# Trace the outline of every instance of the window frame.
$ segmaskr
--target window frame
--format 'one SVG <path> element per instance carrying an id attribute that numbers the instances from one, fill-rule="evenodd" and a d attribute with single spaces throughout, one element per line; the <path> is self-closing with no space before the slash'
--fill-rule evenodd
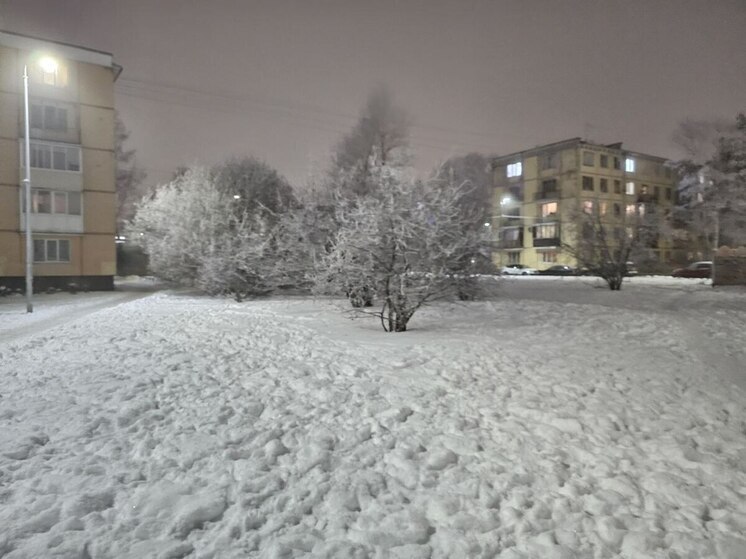
<path id="1" fill-rule="evenodd" d="M 626 158 L 625 159 L 625 172 L 630 173 L 635 173 L 636 163 L 635 159 L 630 157 Z"/>
<path id="2" fill-rule="evenodd" d="M 506 174 L 507 178 L 513 178 L 522 176 L 522 161 L 517 161 L 506 166 Z"/>
<path id="3" fill-rule="evenodd" d="M 589 191 L 591 192 L 595 190 L 595 184 L 594 177 L 585 175 L 582 175 L 582 190 L 585 191 Z M 590 187 L 588 188 L 585 186 L 589 185 Z"/>
<path id="4" fill-rule="evenodd" d="M 59 263 L 66 264 L 71 262 L 71 245 L 69 239 L 61 239 L 57 238 L 49 239 L 33 239 L 33 253 L 34 263 Z M 61 258 L 62 252 L 66 252 L 66 259 Z M 52 259 L 49 258 L 50 253 L 53 253 L 56 258 Z M 60 249 L 63 246 L 67 247 L 64 251 Z M 41 246 L 43 250 L 37 250 Z M 55 247 L 50 251 L 51 246 Z M 37 258 L 40 254 L 42 258 Z"/>
<path id="5" fill-rule="evenodd" d="M 41 169 L 50 171 L 81 174 L 83 165 L 82 160 L 82 149 L 80 145 L 31 139 L 30 141 L 31 169 Z M 64 150 L 65 158 L 65 169 L 55 168 L 55 156 L 63 151 L 60 150 Z M 25 168 L 26 164 L 25 157 L 25 149 L 20 149 L 21 161 L 21 167 Z M 77 161 L 74 162 L 69 156 L 71 152 L 75 152 Z M 71 161 L 73 166 L 78 168 L 69 169 Z M 48 165 L 39 164 L 40 160 Z M 36 158 L 36 164 L 33 162 Z"/>

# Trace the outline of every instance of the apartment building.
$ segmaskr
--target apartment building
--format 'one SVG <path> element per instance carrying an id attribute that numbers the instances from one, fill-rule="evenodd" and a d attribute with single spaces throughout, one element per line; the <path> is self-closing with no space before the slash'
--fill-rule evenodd
<path id="1" fill-rule="evenodd" d="M 623 224 L 628 217 L 654 213 L 664 216 L 669 214 L 675 199 L 673 175 L 666 159 L 624 149 L 621 143 L 604 145 L 573 138 L 499 157 L 493 160 L 492 167 L 494 184 L 493 215 L 490 225 L 493 232 L 493 259 L 496 265 L 521 264 L 541 269 L 557 264 L 577 265 L 565 247 L 574 243 L 578 211 L 594 213 L 612 230 Z M 662 239 L 649 247 L 649 254 L 662 262 L 668 260 L 670 249 L 666 240 Z"/>
<path id="2" fill-rule="evenodd" d="M 13 289 L 24 288 L 26 223 L 29 218 L 32 233 L 34 289 L 39 291 L 52 287 L 65 288 L 72 283 L 86 289 L 112 289 L 116 269 L 115 228 L 114 83 L 122 69 L 113 62 L 111 54 L 83 47 L 49 41 L 0 30 L 0 285 Z M 24 137 L 25 123 L 23 76 L 24 64 L 28 68 L 29 88 L 30 161 L 25 161 Z M 26 166 L 30 162 L 31 215 L 26 217 L 23 182 Z"/>

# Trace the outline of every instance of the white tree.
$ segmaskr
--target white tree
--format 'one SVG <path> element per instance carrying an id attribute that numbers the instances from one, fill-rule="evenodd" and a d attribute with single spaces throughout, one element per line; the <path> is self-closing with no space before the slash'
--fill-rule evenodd
<path id="1" fill-rule="evenodd" d="M 149 255 L 151 271 L 157 276 L 181 285 L 195 286 L 210 294 L 231 294 L 240 299 L 246 296 L 267 293 L 275 287 L 274 260 L 270 255 L 271 237 L 267 221 L 262 215 L 248 212 L 230 195 L 215 186 L 212 173 L 202 167 L 188 169 L 168 184 L 159 188 L 153 196 L 141 202 L 129 229 L 130 236 Z"/>
<path id="2" fill-rule="evenodd" d="M 365 290 L 380 301 L 380 311 L 358 310 L 379 317 L 385 331 L 406 332 L 409 321 L 418 309 L 436 300 L 468 296 L 467 289 L 474 289 L 474 278 L 470 278 L 470 267 L 473 260 L 481 255 L 485 248 L 485 239 L 469 227 L 458 204 L 464 189 L 446 181 L 413 181 L 401 171 L 379 163 L 371 167 L 371 177 L 377 194 L 343 202 L 337 213 L 339 228 L 324 263 L 324 270 L 316 275 L 316 291 L 323 293 L 350 294 L 350 290 Z"/>

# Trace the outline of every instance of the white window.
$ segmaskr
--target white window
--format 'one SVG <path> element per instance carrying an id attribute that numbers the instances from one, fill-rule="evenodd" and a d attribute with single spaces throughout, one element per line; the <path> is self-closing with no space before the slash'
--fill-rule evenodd
<path id="1" fill-rule="evenodd" d="M 556 263 L 558 254 L 557 251 L 540 251 L 541 263 Z"/>
<path id="2" fill-rule="evenodd" d="M 31 167 L 36 168 L 65 171 L 80 172 L 80 156 L 81 152 L 80 147 L 66 144 L 57 144 L 45 142 L 31 141 L 30 145 Z M 25 150 L 21 149 L 22 163 L 25 167 Z"/>
<path id="3" fill-rule="evenodd" d="M 607 214 L 608 208 L 608 202 L 604 201 L 600 201 L 602 202 L 599 202 L 599 212 L 602 216 Z"/>
<path id="4" fill-rule="evenodd" d="M 534 236 L 537 239 L 543 239 L 558 238 L 558 227 L 556 223 L 551 224 L 544 224 L 536 226 Z"/>
<path id="5" fill-rule="evenodd" d="M 634 173 L 635 171 L 635 160 L 631 158 L 627 158 L 625 161 L 625 171 L 629 173 Z"/>
<path id="6" fill-rule="evenodd" d="M 636 211 L 636 205 L 634 204 L 627 204 L 626 207 L 626 213 L 628 216 L 633 215 L 635 215 Z"/>
<path id="7" fill-rule="evenodd" d="M 61 239 L 36 239 L 33 241 L 34 259 L 35 262 L 70 262 L 70 241 Z"/>
<path id="8" fill-rule="evenodd" d="M 558 202 L 551 202 L 549 203 L 545 203 L 540 205 L 541 217 L 545 218 L 556 215 L 558 210 Z"/>
<path id="9" fill-rule="evenodd" d="M 507 177 L 516 177 L 522 175 L 522 162 L 518 162 L 514 163 L 507 166 Z"/>
<path id="10" fill-rule="evenodd" d="M 31 209 L 32 213 L 49 214 L 81 215 L 81 193 L 77 192 L 56 191 L 52 191 L 44 189 L 32 189 Z M 23 210 L 25 214 L 25 191 L 22 198 Z"/>
<path id="11" fill-rule="evenodd" d="M 629 195 L 634 195 L 635 193 L 635 183 L 632 181 L 628 181 L 626 184 L 626 194 Z"/>
<path id="12" fill-rule="evenodd" d="M 592 214 L 593 212 L 593 207 L 594 205 L 592 200 L 584 200 L 582 204 L 582 208 L 584 213 L 588 214 Z"/>
<path id="13" fill-rule="evenodd" d="M 65 64 L 58 62 L 51 68 L 44 67 L 40 68 L 41 76 L 41 82 L 47 85 L 59 87 L 66 87 L 68 84 L 68 70 Z"/>

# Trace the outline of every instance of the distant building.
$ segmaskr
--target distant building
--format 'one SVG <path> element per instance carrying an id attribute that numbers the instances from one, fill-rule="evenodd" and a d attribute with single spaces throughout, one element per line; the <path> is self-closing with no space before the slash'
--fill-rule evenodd
<path id="1" fill-rule="evenodd" d="M 114 83 L 122 69 L 113 62 L 111 53 L 0 31 L 0 285 L 12 288 L 24 288 L 26 220 L 22 182 L 25 174 L 23 75 L 24 64 L 28 66 L 29 92 L 30 150 L 34 288 L 39 291 L 52 286 L 63 288 L 72 283 L 88 289 L 112 289 L 116 270 L 115 229 Z"/>
<path id="2" fill-rule="evenodd" d="M 666 159 L 623 149 L 621 144 L 601 145 L 574 138 L 495 158 L 492 165 L 494 185 L 493 216 L 490 224 L 494 238 L 493 261 L 499 266 L 516 263 L 543 269 L 557 263 L 575 265 L 575 261 L 563 246 L 572 245 L 573 223 L 579 210 L 597 212 L 603 222 L 608 223 L 611 229 L 627 215 L 655 211 L 668 215 L 675 200 L 674 178 Z M 648 252 L 663 263 L 669 258 L 669 248 L 665 241 L 661 241 Z"/>

